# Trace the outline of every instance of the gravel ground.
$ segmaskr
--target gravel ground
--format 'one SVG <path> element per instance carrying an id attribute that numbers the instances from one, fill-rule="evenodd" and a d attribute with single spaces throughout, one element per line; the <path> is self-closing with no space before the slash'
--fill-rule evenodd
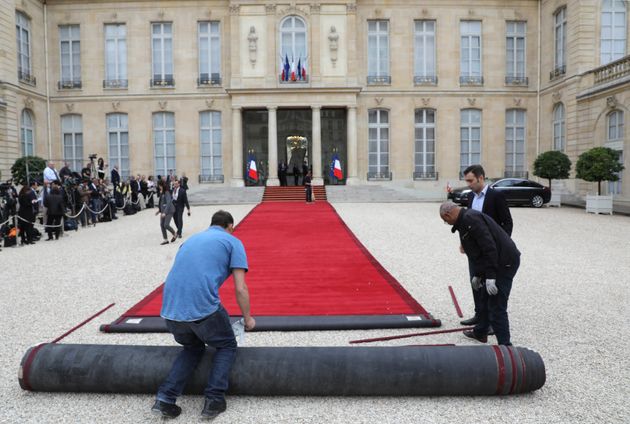
<path id="1" fill-rule="evenodd" d="M 575 208 L 545 209 L 512 208 L 515 225 L 513 237 L 522 253 L 522 264 L 514 282 L 509 310 L 514 344 L 531 348 L 541 354 L 547 367 L 547 384 L 535 393 L 509 397 L 293 398 L 228 397 L 228 411 L 214 422 L 221 423 L 467 423 L 471 422 L 566 423 L 621 423 L 630 421 L 629 309 L 630 275 L 630 217 L 593 216 Z M 5 317 L 0 348 L 0 422 L 104 422 L 131 423 L 159 421 L 149 413 L 153 395 L 52 394 L 23 392 L 17 382 L 18 364 L 29 346 L 51 340 L 114 301 L 117 305 L 65 339 L 64 343 L 137 344 L 174 345 L 168 334 L 103 334 L 98 331 L 99 324 L 110 322 L 151 291 L 167 274 L 179 244 L 160 247 L 159 221 L 150 210 L 68 235 L 57 242 L 41 242 L 25 248 L 8 248 L 1 251 L 0 309 Z M 459 326 L 447 287 L 452 285 L 467 317 L 472 310 L 465 257 L 458 252 L 458 239 L 439 218 L 437 203 L 377 204 L 336 204 L 337 211 L 378 260 L 442 323 L 444 329 Z M 246 344 L 250 346 L 345 345 L 352 339 L 413 332 L 418 330 L 352 331 L 247 334 Z M 218 206 L 193 207 L 193 216 L 185 219 L 185 235 L 204 229 Z M 381 343 L 388 345 L 416 343 L 475 343 L 456 333 Z M 183 396 L 178 403 L 185 409 L 179 422 L 197 422 L 203 399 L 197 396 Z M 253 205 L 223 206 L 240 221 Z"/>

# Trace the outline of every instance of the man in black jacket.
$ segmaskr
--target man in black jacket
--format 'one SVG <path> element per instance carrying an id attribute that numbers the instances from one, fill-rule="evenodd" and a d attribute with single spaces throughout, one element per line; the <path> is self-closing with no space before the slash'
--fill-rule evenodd
<path id="1" fill-rule="evenodd" d="M 118 166 L 116 165 L 112 168 L 111 173 L 111 182 L 114 188 L 115 193 L 118 189 L 119 191 L 120 178 L 120 174 L 118 170 Z"/>
<path id="2" fill-rule="evenodd" d="M 485 177 L 485 172 L 482 166 L 477 164 L 470 166 L 463 171 L 464 178 L 471 191 L 468 195 L 468 208 L 482 212 L 492 218 L 510 237 L 512 232 L 513 222 L 506 199 L 502 193 L 491 188 L 486 184 Z M 478 322 L 478 318 L 480 297 L 479 292 L 473 290 L 473 297 L 475 305 L 475 315 L 471 318 L 461 321 L 462 325 L 473 325 Z M 469 263 L 470 275 L 471 279 L 473 276 L 472 269 Z"/>
<path id="3" fill-rule="evenodd" d="M 174 219 L 177 230 L 177 237 L 180 238 L 182 237 L 183 222 L 183 214 L 184 208 L 187 208 L 189 217 L 191 215 L 190 211 L 190 207 L 188 202 L 186 190 L 180 186 L 179 180 L 174 180 L 174 186 L 172 196 L 175 207 Z"/>
<path id="4" fill-rule="evenodd" d="M 473 330 L 464 330 L 464 335 L 484 343 L 487 342 L 488 329 L 492 325 L 499 345 L 511 345 L 507 307 L 513 279 L 520 265 L 520 252 L 506 232 L 493 220 L 486 215 L 473 209 L 465 210 L 449 201 L 442 204 L 440 208 L 440 216 L 447 223 L 453 226 L 451 232 L 458 231 L 462 247 L 469 260 L 472 272 L 471 285 L 474 291 L 479 293 L 480 300 L 479 319 Z"/>

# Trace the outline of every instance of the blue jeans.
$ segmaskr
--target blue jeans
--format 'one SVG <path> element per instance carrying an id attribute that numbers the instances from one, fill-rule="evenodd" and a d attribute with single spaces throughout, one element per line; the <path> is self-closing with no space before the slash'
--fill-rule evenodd
<path id="1" fill-rule="evenodd" d="M 193 322 L 181 322 L 166 320 L 167 329 L 173 334 L 174 338 L 183 348 L 176 358 L 166 379 L 158 390 L 157 399 L 166 403 L 175 404 L 178 396 L 181 395 L 186 385 L 205 353 L 206 345 L 216 348 L 213 358 L 212 368 L 209 375 L 207 385 L 204 391 L 205 397 L 211 400 L 223 401 L 228 387 L 228 381 L 231 369 L 236 356 L 237 345 L 227 312 L 221 305 L 218 310 L 204 319 Z"/>

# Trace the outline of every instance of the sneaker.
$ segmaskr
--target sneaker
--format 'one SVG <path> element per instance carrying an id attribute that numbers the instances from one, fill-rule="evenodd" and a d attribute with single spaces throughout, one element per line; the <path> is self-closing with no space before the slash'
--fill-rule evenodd
<path id="1" fill-rule="evenodd" d="M 480 336 L 480 335 L 475 334 L 473 330 L 465 330 L 464 332 L 463 330 L 463 335 L 469 338 L 475 339 L 476 340 L 482 343 L 487 343 L 487 335 Z"/>
<path id="2" fill-rule="evenodd" d="M 215 419 L 218 415 L 226 410 L 226 404 L 225 400 L 220 401 L 218 400 L 213 400 L 206 398 L 205 401 L 204 407 L 201 414 L 201 418 L 208 419 Z"/>
<path id="3" fill-rule="evenodd" d="M 472 317 L 471 318 L 460 321 L 460 324 L 469 326 L 470 325 L 476 325 L 479 321 L 479 317 L 477 317 L 476 315 Z"/>
<path id="4" fill-rule="evenodd" d="M 171 404 L 157 400 L 151 409 L 154 414 L 159 415 L 166 418 L 174 418 L 178 417 L 181 413 L 182 409 L 175 404 Z"/>

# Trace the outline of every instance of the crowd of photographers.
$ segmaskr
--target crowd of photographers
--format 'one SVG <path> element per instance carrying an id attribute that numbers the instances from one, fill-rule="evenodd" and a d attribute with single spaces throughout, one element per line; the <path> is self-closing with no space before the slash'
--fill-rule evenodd
<path id="1" fill-rule="evenodd" d="M 4 247 L 16 244 L 19 236 L 20 244 L 27 245 L 36 243 L 43 236 L 37 228 L 43 228 L 48 240 L 56 240 L 65 231 L 75 230 L 80 226 L 85 227 L 117 219 L 117 212 L 122 211 L 125 215 L 134 214 L 143 208 L 153 208 L 156 202 L 155 195 L 160 195 L 163 179 L 167 188 L 178 178 L 172 174 L 158 177 L 139 175 L 122 178 L 116 165 L 107 176 L 106 166 L 100 157 L 96 167 L 90 162 L 79 172 L 73 171 L 67 163 L 57 172 L 54 162 L 49 162 L 41 175 L 30 178 L 28 183 L 18 189 L 10 180 L 0 186 L 0 236 L 4 241 Z M 179 182 L 185 186 L 188 184 L 185 175 Z"/>

